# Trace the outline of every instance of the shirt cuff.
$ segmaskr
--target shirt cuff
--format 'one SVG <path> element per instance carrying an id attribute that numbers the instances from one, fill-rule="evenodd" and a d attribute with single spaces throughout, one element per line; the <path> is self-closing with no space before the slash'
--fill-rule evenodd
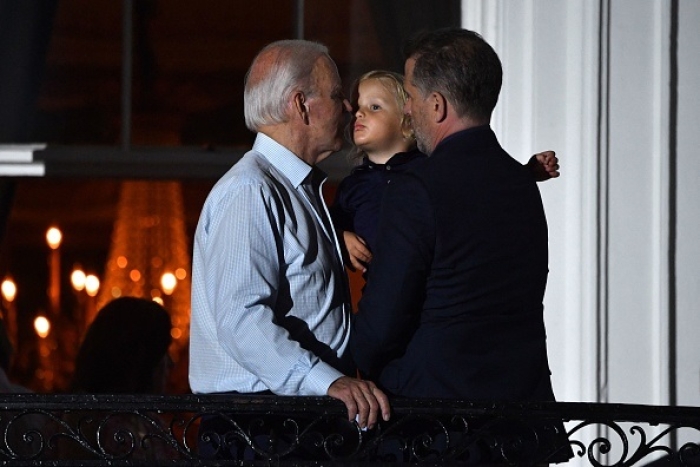
<path id="1" fill-rule="evenodd" d="M 314 365 L 304 379 L 301 388 L 301 395 L 314 396 L 326 396 L 328 393 L 328 389 L 333 382 L 344 375 L 344 374 L 321 360 L 315 365 Z"/>

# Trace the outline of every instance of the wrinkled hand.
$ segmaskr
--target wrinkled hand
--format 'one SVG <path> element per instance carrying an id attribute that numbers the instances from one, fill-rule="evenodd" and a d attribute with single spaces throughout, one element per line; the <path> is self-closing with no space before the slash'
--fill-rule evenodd
<path id="1" fill-rule="evenodd" d="M 353 271 L 359 270 L 362 272 L 366 272 L 366 265 L 372 260 L 372 255 L 364 240 L 359 236 L 353 232 L 349 231 L 343 231 L 343 239 L 349 262 L 348 267 Z"/>
<path id="2" fill-rule="evenodd" d="M 528 162 L 528 166 L 537 181 L 545 181 L 551 178 L 556 178 L 560 176 L 558 160 L 554 151 L 547 151 L 539 153 L 532 156 Z"/>
<path id="3" fill-rule="evenodd" d="M 380 414 L 384 421 L 388 421 L 390 417 L 390 410 L 388 398 L 374 383 L 345 376 L 343 376 L 332 383 L 328 390 L 329 396 L 344 402 L 348 410 L 348 418 L 350 421 L 357 420 L 358 425 L 362 428 L 368 428 L 370 429 L 374 427 Z"/>

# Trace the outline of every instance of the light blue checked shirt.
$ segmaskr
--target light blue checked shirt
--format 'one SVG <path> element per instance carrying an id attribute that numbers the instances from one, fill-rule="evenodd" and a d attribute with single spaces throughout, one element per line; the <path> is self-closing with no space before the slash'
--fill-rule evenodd
<path id="1" fill-rule="evenodd" d="M 324 222 L 328 215 L 325 203 L 314 203 L 313 194 L 319 196 L 325 175 L 264 134 L 258 134 L 253 148 L 216 183 L 205 202 L 195 234 L 193 258 L 189 382 L 193 393 L 207 393 L 235 391 L 245 393 L 268 390 L 280 395 L 325 395 L 332 382 L 343 375 L 342 357 L 347 347 L 350 328 L 350 310 L 346 280 L 336 237 L 330 222 Z"/>

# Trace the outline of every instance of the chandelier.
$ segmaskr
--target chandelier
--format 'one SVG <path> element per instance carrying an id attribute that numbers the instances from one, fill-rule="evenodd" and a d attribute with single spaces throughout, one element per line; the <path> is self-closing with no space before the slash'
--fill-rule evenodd
<path id="1" fill-rule="evenodd" d="M 121 187 L 115 223 L 105 269 L 104 279 L 97 302 L 97 310 L 113 299 L 122 296 L 149 298 L 163 305 L 170 313 L 173 325 L 172 331 L 173 341 L 172 355 L 177 356 L 187 343 L 189 325 L 190 303 L 190 273 L 191 265 L 186 230 L 181 185 L 176 181 L 124 181 Z M 94 316 L 87 316 L 87 323 L 91 322 Z"/>

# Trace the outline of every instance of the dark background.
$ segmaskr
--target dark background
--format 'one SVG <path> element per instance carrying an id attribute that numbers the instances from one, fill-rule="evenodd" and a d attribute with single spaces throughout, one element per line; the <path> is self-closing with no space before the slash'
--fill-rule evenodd
<path id="1" fill-rule="evenodd" d="M 295 37 L 299 4 L 303 4 L 303 36 L 328 45 L 347 88 L 361 73 L 381 67 L 403 72 L 401 43 L 419 30 L 460 24 L 459 0 L 437 2 L 353 0 L 349 1 L 308 0 L 301 3 L 289 0 L 228 1 L 212 0 L 133 0 L 133 86 L 131 144 L 164 147 L 246 148 L 255 136 L 244 127 L 242 104 L 243 76 L 257 51 L 271 41 Z M 119 146 L 121 122 L 122 1 L 111 0 L 0 0 L 0 144 L 42 142 L 52 147 Z M 110 242 L 121 179 L 76 177 L 62 178 L 0 178 L 0 279 L 10 274 L 18 285 L 19 340 L 11 378 L 36 390 L 36 337 L 30 323 L 47 306 L 48 254 L 44 232 L 54 222 L 65 234 L 61 248 L 62 306 L 69 311 L 76 305 L 68 277 L 75 263 L 101 276 Z M 188 236 L 191 240 L 203 200 L 215 180 L 181 179 Z M 173 393 L 186 391 L 186 369 L 180 369 L 173 384 Z M 70 345 L 79 346 L 78 332 Z M 59 393 L 66 388 L 58 386 L 51 390 Z"/>

